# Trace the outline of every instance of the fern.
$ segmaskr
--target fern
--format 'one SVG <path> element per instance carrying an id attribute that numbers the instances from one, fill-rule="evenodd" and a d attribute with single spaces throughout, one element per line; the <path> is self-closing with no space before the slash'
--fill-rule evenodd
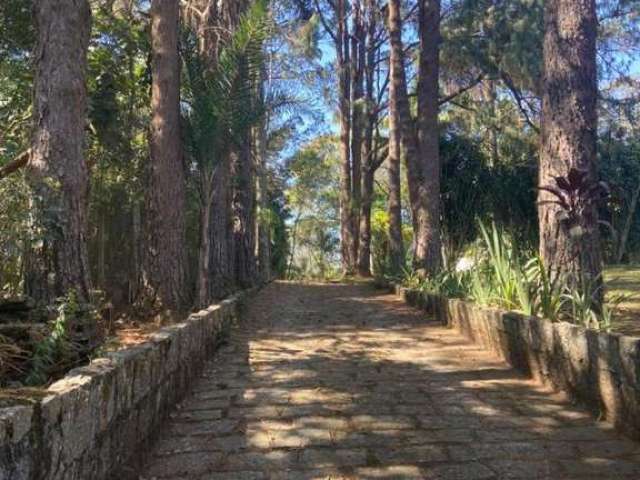
<path id="1" fill-rule="evenodd" d="M 56 365 L 65 363 L 73 353 L 73 343 L 69 340 L 68 333 L 69 324 L 77 316 L 78 308 L 77 295 L 72 289 L 65 298 L 58 308 L 57 316 L 51 323 L 50 333 L 41 341 L 36 345 L 31 362 L 31 369 L 25 381 L 27 385 L 33 386 L 45 384 L 49 379 Z"/>

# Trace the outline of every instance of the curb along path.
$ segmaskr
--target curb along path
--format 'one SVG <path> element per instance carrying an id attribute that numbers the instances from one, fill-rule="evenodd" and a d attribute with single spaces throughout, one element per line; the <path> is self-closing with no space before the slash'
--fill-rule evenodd
<path id="1" fill-rule="evenodd" d="M 228 343 L 212 358 L 190 396 L 176 409 L 152 450 L 139 478 L 181 480 L 440 479 L 444 480 L 517 479 L 571 480 L 584 479 L 640 479 L 640 445 L 616 434 L 608 425 L 596 422 L 588 413 L 568 403 L 564 397 L 541 387 L 455 333 L 424 318 L 424 313 L 403 304 L 397 297 L 363 286 L 280 283 L 270 285 L 252 298 L 239 326 L 234 330 Z"/>

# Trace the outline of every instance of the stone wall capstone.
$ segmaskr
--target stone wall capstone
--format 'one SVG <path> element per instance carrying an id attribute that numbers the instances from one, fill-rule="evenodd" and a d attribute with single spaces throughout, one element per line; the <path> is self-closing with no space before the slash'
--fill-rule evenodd
<path id="1" fill-rule="evenodd" d="M 187 317 L 186 321 L 159 330 L 144 344 L 107 354 L 86 366 L 75 369 L 44 391 L 20 391 L 1 394 L 0 399 L 0 480 L 106 480 L 131 460 L 132 456 L 142 451 L 170 410 L 183 396 L 208 357 L 236 319 L 243 293 Z"/>
<path id="2" fill-rule="evenodd" d="M 565 322 L 556 322 L 536 317 L 531 317 L 515 312 L 482 307 L 471 302 L 447 298 L 425 292 L 394 286 L 392 290 L 409 304 L 423 309 L 443 323 L 485 348 L 492 351 L 520 371 L 547 385 L 563 390 L 576 400 L 588 407 L 595 415 L 612 423 L 620 431 L 634 439 L 640 440 L 640 338 L 591 330 Z"/>

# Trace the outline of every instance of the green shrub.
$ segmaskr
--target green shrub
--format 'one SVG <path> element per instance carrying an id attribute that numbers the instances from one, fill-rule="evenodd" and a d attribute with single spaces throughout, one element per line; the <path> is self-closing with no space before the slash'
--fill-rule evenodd
<path id="1" fill-rule="evenodd" d="M 33 386 L 45 384 L 56 371 L 62 370 L 78 358 L 79 348 L 71 339 L 69 333 L 71 325 L 77 316 L 79 309 L 76 293 L 72 290 L 67 295 L 60 304 L 57 311 L 57 317 L 51 321 L 49 333 L 36 345 L 31 362 L 31 367 L 25 381 L 27 385 Z"/>
<path id="2" fill-rule="evenodd" d="M 448 297 L 469 298 L 484 306 L 493 306 L 519 311 L 527 315 L 543 317 L 554 321 L 562 319 L 593 329 L 610 331 L 613 315 L 624 298 L 614 298 L 599 310 L 594 307 L 600 304 L 594 300 L 593 295 L 602 295 L 604 282 L 597 278 L 596 285 L 592 284 L 584 277 L 577 287 L 570 287 L 571 283 L 560 278 L 553 280 L 539 255 L 531 255 L 528 259 L 520 254 L 509 236 L 492 224 L 490 230 L 480 222 L 482 249 L 487 255 L 477 255 L 473 268 L 466 272 L 444 271 L 433 277 L 424 279 L 412 271 L 405 271 L 402 281 L 405 287 L 440 294 Z"/>

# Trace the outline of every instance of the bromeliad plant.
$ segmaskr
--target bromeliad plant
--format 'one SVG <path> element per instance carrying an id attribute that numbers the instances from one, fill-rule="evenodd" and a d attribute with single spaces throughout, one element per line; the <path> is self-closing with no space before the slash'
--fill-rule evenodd
<path id="1" fill-rule="evenodd" d="M 547 185 L 539 187 L 540 190 L 550 194 L 550 199 L 541 201 L 539 205 L 554 205 L 558 210 L 557 219 L 569 242 L 571 249 L 571 256 L 567 260 L 571 268 L 569 272 L 570 277 L 562 280 L 569 285 L 579 286 L 585 282 L 579 277 L 589 272 L 589 253 L 592 247 L 587 244 L 594 232 L 602 222 L 597 219 L 597 208 L 599 203 L 608 196 L 610 191 L 608 185 L 604 182 L 595 181 L 587 170 L 572 168 L 566 177 L 560 176 L 554 178 L 555 185 Z M 590 282 L 596 281 L 593 277 Z"/>
<path id="2" fill-rule="evenodd" d="M 566 177 L 560 176 L 554 178 L 555 185 L 546 185 L 538 188 L 551 194 L 551 199 L 540 202 L 541 205 L 549 204 L 556 205 L 560 209 L 559 220 L 562 227 L 569 233 L 569 237 L 575 241 L 581 239 L 599 223 L 596 216 L 597 206 L 610 192 L 608 185 L 604 182 L 594 181 L 588 171 L 572 168 Z"/>
<path id="3" fill-rule="evenodd" d="M 613 314 L 621 300 L 604 303 L 604 283 L 602 275 L 591 275 L 588 266 L 588 247 L 585 243 L 599 223 L 596 216 L 597 205 L 610 191 L 605 183 L 593 181 L 587 171 L 572 169 L 566 177 L 554 177 L 555 185 L 540 187 L 551 195 L 551 199 L 542 203 L 554 204 L 559 210 L 559 222 L 570 243 L 572 256 L 568 259 L 572 267 L 566 275 L 555 275 L 537 254 L 526 261 L 509 237 L 493 224 L 490 229 L 481 223 L 480 230 L 487 258 L 477 261 L 464 281 L 457 281 L 457 296 L 468 296 L 483 305 L 492 305 L 520 311 L 528 315 L 541 316 L 552 320 L 565 319 L 589 328 L 609 331 Z M 423 281 L 418 275 L 406 274 L 407 286 L 449 295 L 446 289 L 451 288 L 450 278 L 458 273 L 448 273 Z"/>
<path id="4" fill-rule="evenodd" d="M 607 183 L 594 180 L 588 170 L 572 168 L 566 176 L 559 176 L 554 178 L 555 185 L 546 185 L 538 188 L 550 195 L 550 199 L 540 202 L 541 205 L 549 204 L 555 206 L 558 210 L 557 216 L 560 228 L 564 231 L 570 247 L 570 256 L 567 260 L 568 271 L 562 275 L 558 265 L 555 273 L 552 265 L 547 265 L 547 275 L 554 281 L 558 281 L 564 285 L 566 303 L 570 304 L 570 315 L 573 320 L 588 326 L 600 324 L 599 316 L 604 312 L 604 283 L 599 268 L 594 268 L 591 241 L 598 236 L 596 230 L 602 222 L 597 219 L 597 205 L 610 194 Z M 585 317 L 587 311 L 593 319 L 589 320 Z"/>

